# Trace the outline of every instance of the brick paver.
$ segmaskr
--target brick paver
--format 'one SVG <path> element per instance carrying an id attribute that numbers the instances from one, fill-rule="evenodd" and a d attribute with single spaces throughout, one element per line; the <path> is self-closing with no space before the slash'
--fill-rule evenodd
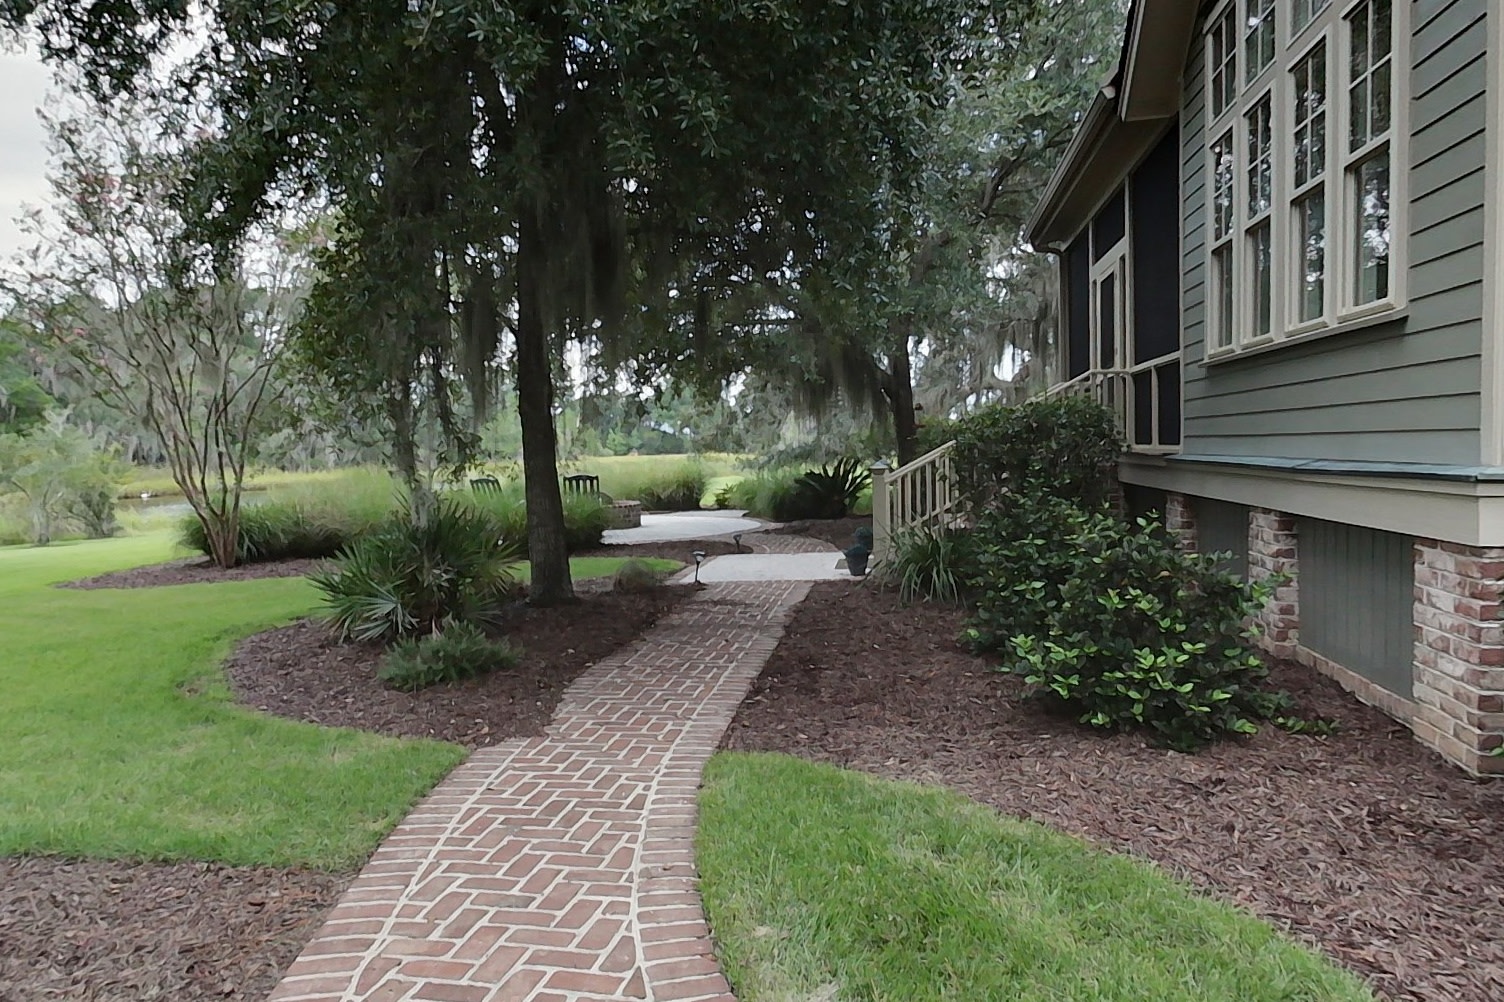
<path id="1" fill-rule="evenodd" d="M 713 952 L 697 889 L 693 849 L 697 791 L 702 770 L 751 683 L 775 648 L 791 609 L 808 594 L 807 582 L 760 582 L 711 586 L 632 646 L 597 664 L 568 690 L 546 734 L 477 751 L 422 802 L 382 845 L 270 998 L 272 1002 L 569 1002 L 614 999 L 734 1001 Z"/>

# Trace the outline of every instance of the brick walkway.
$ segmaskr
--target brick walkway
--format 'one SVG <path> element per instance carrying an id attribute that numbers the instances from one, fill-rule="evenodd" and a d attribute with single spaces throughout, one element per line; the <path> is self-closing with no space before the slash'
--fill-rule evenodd
<path id="1" fill-rule="evenodd" d="M 790 611 L 809 591 L 807 582 L 714 585 L 660 624 L 637 644 L 599 663 L 571 686 L 546 734 L 477 751 L 428 796 L 383 844 L 271 997 L 272 1002 L 568 1002 L 615 999 L 735 1001 L 714 957 L 696 886 L 693 845 L 697 790 L 702 770 L 749 686 L 775 647 Z"/>

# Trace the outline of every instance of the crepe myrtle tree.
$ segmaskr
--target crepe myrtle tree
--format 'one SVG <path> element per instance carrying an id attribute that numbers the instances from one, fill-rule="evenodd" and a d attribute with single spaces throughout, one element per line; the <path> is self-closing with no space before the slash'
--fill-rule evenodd
<path id="1" fill-rule="evenodd" d="M 15 304 L 13 327 L 68 381 L 85 389 L 157 439 L 175 481 L 203 527 L 213 561 L 223 568 L 236 564 L 243 482 L 270 401 L 280 390 L 275 374 L 286 327 L 304 280 L 298 254 L 281 236 L 245 245 L 227 267 L 195 252 L 185 241 L 185 221 L 178 198 L 182 173 L 172 129 L 183 121 L 159 104 L 123 101 L 110 108 L 83 105 L 66 117 L 44 119 L 51 139 L 51 207 L 28 215 L 21 226 L 33 244 L 3 271 L 3 287 Z"/>
<path id="2" fill-rule="evenodd" d="M 800 272 L 822 261 L 880 253 L 876 193 L 905 189 L 918 177 L 924 108 L 944 102 L 957 65 L 1029 0 L 854 0 L 844 3 L 625 0 L 609 4 L 538 0 L 434 0 L 405 4 L 374 0 L 135 0 L 82 4 L 66 0 L 0 0 L 0 24 L 31 32 L 46 59 L 73 66 L 97 96 L 175 85 L 209 108 L 217 130 L 193 151 L 193 231 L 224 249 L 294 199 L 327 196 L 341 215 L 340 235 L 325 257 L 309 355 L 354 393 L 382 396 L 395 419 L 432 406 L 460 461 L 474 443 L 463 417 L 484 415 L 502 362 L 508 361 L 521 417 L 533 602 L 563 601 L 572 595 L 563 530 L 554 418 L 563 347 L 570 338 L 611 338 L 631 305 L 649 300 L 692 261 L 707 283 L 726 273 Z M 177 67 L 169 85 L 153 62 L 170 49 Z"/>

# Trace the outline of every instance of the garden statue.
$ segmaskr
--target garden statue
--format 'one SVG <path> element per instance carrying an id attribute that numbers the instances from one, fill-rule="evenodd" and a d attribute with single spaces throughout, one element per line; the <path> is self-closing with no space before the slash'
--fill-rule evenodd
<path id="1" fill-rule="evenodd" d="M 847 561 L 848 568 L 853 576 L 866 576 L 868 562 L 872 553 L 873 534 L 870 527 L 863 526 L 857 529 L 854 535 L 856 541 L 853 546 L 843 551 Z"/>

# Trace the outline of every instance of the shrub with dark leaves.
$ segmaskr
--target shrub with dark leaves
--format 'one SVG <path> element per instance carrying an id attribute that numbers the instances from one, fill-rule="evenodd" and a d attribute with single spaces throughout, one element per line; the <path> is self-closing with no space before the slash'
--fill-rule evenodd
<path id="1" fill-rule="evenodd" d="M 1282 716 L 1289 707 L 1289 697 L 1265 688 L 1268 671 L 1251 649 L 1248 622 L 1268 597 L 1268 585 L 1247 583 L 1219 569 L 1214 555 L 1187 555 L 1165 540 L 1157 525 L 1145 519 L 1130 526 L 1105 511 L 1090 512 L 1056 499 L 1038 499 L 990 514 L 978 525 L 974 558 L 977 609 L 965 635 L 974 647 L 1000 655 L 1005 669 L 1026 679 L 1039 694 L 1064 704 L 1089 726 L 1113 729 L 1146 729 L 1166 746 L 1189 751 L 1227 734 L 1256 732 L 1258 722 Z"/>
<path id="2" fill-rule="evenodd" d="M 1068 397 L 1033 401 L 1017 406 L 993 405 L 950 425 L 957 445 L 954 464 L 960 488 L 976 508 L 989 507 L 1005 492 L 1015 495 L 1051 495 L 1093 509 L 1107 502 L 1116 483 L 1116 467 L 1124 446 L 1112 412 L 1087 398 Z"/>

